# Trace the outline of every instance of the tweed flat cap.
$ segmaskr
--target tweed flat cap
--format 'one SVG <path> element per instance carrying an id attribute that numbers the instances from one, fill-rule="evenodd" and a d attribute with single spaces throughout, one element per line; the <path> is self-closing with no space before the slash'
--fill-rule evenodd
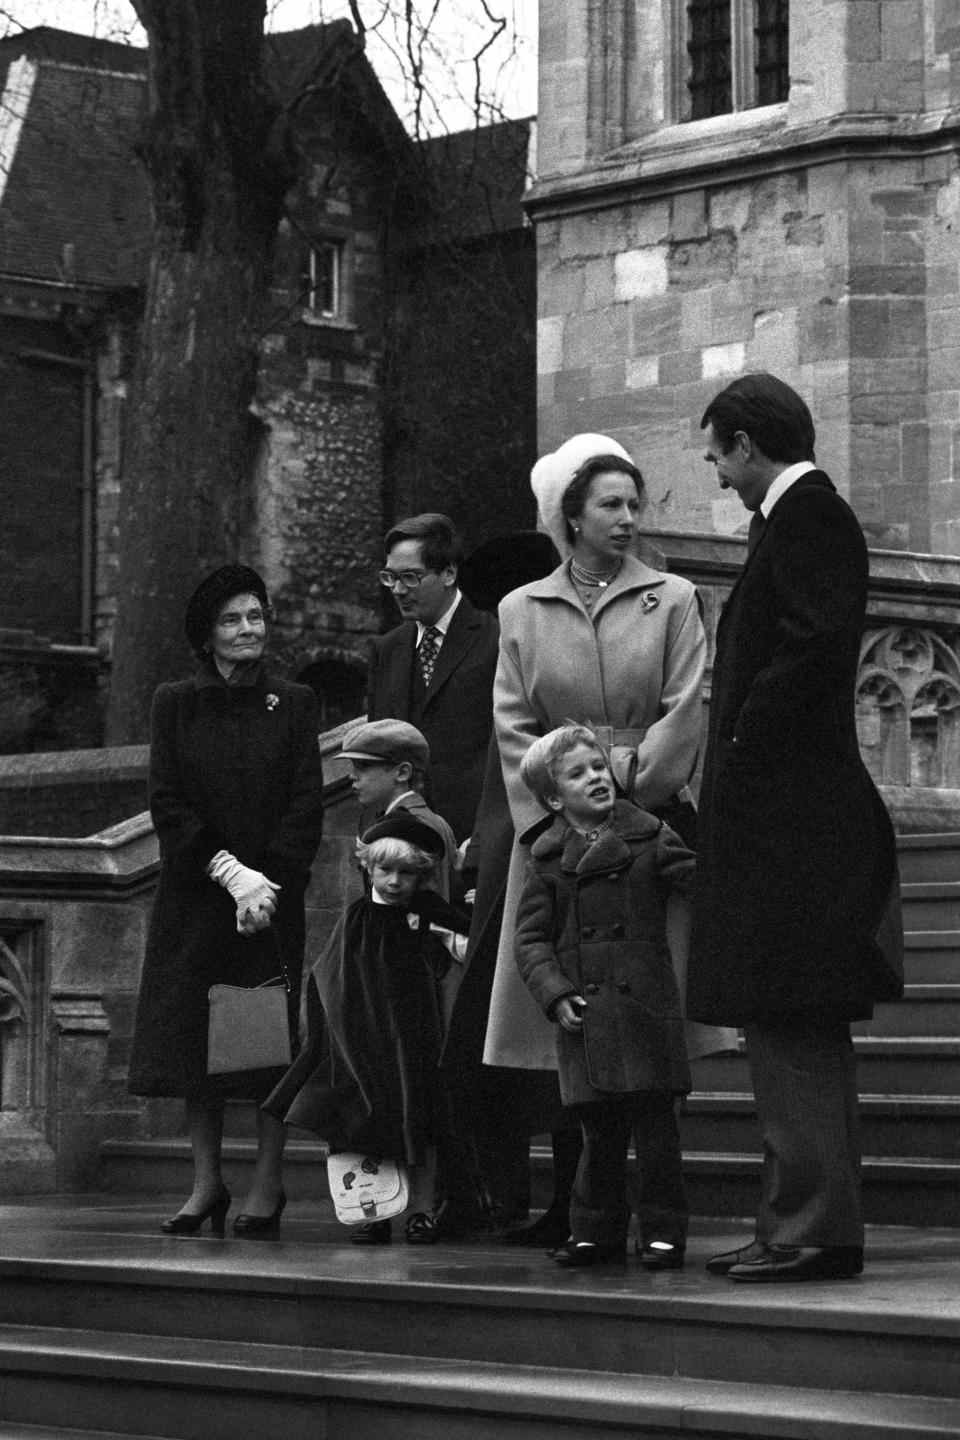
<path id="1" fill-rule="evenodd" d="M 344 758 L 398 764 L 406 761 L 425 771 L 429 767 L 430 755 L 428 742 L 421 732 L 411 724 L 400 720 L 386 718 L 374 721 L 360 723 L 345 733 L 341 754 Z"/>

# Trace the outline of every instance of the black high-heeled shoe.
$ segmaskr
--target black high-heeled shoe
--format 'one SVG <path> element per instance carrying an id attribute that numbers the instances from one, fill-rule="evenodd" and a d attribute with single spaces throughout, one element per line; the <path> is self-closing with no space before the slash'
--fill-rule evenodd
<path id="1" fill-rule="evenodd" d="M 274 1211 L 266 1216 L 256 1216 L 242 1211 L 234 1220 L 232 1228 L 234 1235 L 243 1238 L 253 1238 L 258 1239 L 275 1238 L 279 1231 L 280 1219 L 287 1202 L 285 1192 L 281 1191 Z"/>
<path id="2" fill-rule="evenodd" d="M 212 1233 L 220 1238 L 224 1237 L 226 1218 L 231 1202 L 231 1194 L 224 1185 L 213 1200 L 202 1212 L 195 1214 L 182 1212 L 161 1222 L 161 1229 L 164 1234 L 179 1236 L 189 1236 L 197 1234 L 209 1218 Z"/>

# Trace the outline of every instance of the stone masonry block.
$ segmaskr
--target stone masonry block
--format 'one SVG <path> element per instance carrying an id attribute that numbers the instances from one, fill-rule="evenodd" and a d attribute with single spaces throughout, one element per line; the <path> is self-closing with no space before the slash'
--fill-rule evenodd
<path id="1" fill-rule="evenodd" d="M 703 239 L 708 235 L 706 194 L 704 190 L 681 191 L 672 198 L 671 237 L 675 242 L 691 239 Z"/>
<path id="2" fill-rule="evenodd" d="M 564 316 L 560 315 L 541 317 L 537 322 L 537 371 L 545 374 L 561 370 L 563 361 Z"/>
<path id="3" fill-rule="evenodd" d="M 715 233 L 702 240 L 682 241 L 671 245 L 669 251 L 669 281 L 671 286 L 680 289 L 697 289 L 734 277 L 737 267 L 737 237 L 731 232 L 724 231 Z"/>
<path id="4" fill-rule="evenodd" d="M 926 288 L 926 273 L 921 265 L 868 265 L 856 264 L 851 266 L 849 277 L 850 293 L 859 296 L 923 295 Z"/>
<path id="5" fill-rule="evenodd" d="M 627 362 L 621 358 L 614 359 L 613 363 L 597 365 L 590 370 L 588 378 L 588 395 L 595 397 L 622 393 L 627 387 L 626 376 Z"/>
<path id="6" fill-rule="evenodd" d="M 890 313 L 889 302 L 884 299 L 851 299 L 848 306 L 848 317 L 851 355 L 881 357 L 890 354 Z"/>
<path id="7" fill-rule="evenodd" d="M 616 297 L 619 301 L 641 300 L 665 294 L 668 288 L 668 254 L 666 246 L 653 246 L 642 249 L 626 251 L 614 257 Z"/>
<path id="8" fill-rule="evenodd" d="M 680 296 L 653 297 L 634 303 L 630 308 L 630 355 L 635 356 L 651 354 L 656 355 L 661 352 L 680 348 L 681 318 Z"/>
<path id="9" fill-rule="evenodd" d="M 769 371 L 775 374 L 794 374 L 798 360 L 798 338 L 797 317 L 795 311 L 775 311 L 759 315 L 755 324 L 753 338 L 747 349 L 748 369 Z"/>
<path id="10" fill-rule="evenodd" d="M 846 330 L 846 312 L 830 300 L 821 300 L 817 305 L 803 307 L 797 318 L 797 332 L 798 358 L 801 363 L 814 362 L 823 358 L 837 358 L 846 352 L 847 339 Z"/>
<path id="11" fill-rule="evenodd" d="M 555 399 L 560 403 L 567 403 L 571 401 L 579 401 L 590 394 L 591 369 L 587 368 L 563 369 L 554 376 Z"/>
<path id="12" fill-rule="evenodd" d="M 878 0 L 850 0 L 847 9 L 847 32 L 846 37 L 847 53 L 863 62 L 879 60 L 882 52 L 881 41 L 881 6 Z"/>
<path id="13" fill-rule="evenodd" d="M 711 296 L 709 291 L 683 293 L 681 300 L 681 344 L 678 348 L 687 350 L 701 347 L 705 344 L 738 337 L 726 335 L 717 335 L 712 328 Z"/>
<path id="14" fill-rule="evenodd" d="M 537 299 L 539 312 L 545 316 L 560 316 L 573 313 L 584 308 L 585 267 L 579 262 L 568 262 L 564 264 L 539 269 L 537 283 Z"/>
<path id="15" fill-rule="evenodd" d="M 599 259 L 586 261 L 583 265 L 583 285 L 582 308 L 586 310 L 602 309 L 621 297 L 617 293 L 615 274 L 615 257 L 611 255 Z"/>
<path id="16" fill-rule="evenodd" d="M 629 213 L 627 219 L 627 238 L 628 248 L 637 249 L 665 243 L 671 236 L 671 207 L 667 200 L 658 199 L 636 205 Z"/>
<path id="17" fill-rule="evenodd" d="M 559 251 L 561 260 L 597 258 L 625 250 L 628 244 L 627 217 L 622 207 L 607 210 L 593 211 L 568 217 L 565 221 L 561 235 Z"/>
<path id="18" fill-rule="evenodd" d="M 656 386 L 659 382 L 659 364 L 656 355 L 650 355 L 626 361 L 626 385 L 629 390 L 636 390 Z"/>
<path id="19" fill-rule="evenodd" d="M 746 369 L 746 349 L 744 344 L 737 343 L 705 347 L 702 353 L 702 374 L 705 379 L 731 379 Z"/>
<path id="20" fill-rule="evenodd" d="M 591 366 L 606 362 L 612 356 L 626 356 L 629 324 L 628 307 L 624 305 L 614 305 L 601 310 L 569 316 L 565 325 L 563 355 L 565 369 Z"/>
<path id="21" fill-rule="evenodd" d="M 700 351 L 679 352 L 661 355 L 659 365 L 659 378 L 661 386 L 669 386 L 686 381 L 691 381 L 700 377 L 702 373 L 702 360 Z"/>
<path id="22" fill-rule="evenodd" d="M 862 423 L 888 424 L 892 421 L 922 422 L 926 415 L 926 402 L 923 394 L 905 394 L 887 391 L 873 393 L 856 393 L 850 397 L 850 416 L 852 421 Z"/>
<path id="23" fill-rule="evenodd" d="M 728 230 L 735 234 L 739 234 L 747 228 L 751 206 L 751 194 L 748 188 L 740 186 L 731 187 L 708 191 L 708 227 L 711 232 Z"/>

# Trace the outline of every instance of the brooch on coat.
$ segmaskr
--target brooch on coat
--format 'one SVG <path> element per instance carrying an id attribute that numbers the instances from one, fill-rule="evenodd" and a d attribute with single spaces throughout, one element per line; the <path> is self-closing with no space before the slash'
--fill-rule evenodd
<path id="1" fill-rule="evenodd" d="M 654 610 L 660 605 L 660 598 L 658 594 L 652 591 L 642 592 L 640 598 L 642 609 L 646 612 Z"/>
<path id="2" fill-rule="evenodd" d="M 280 702 L 277 694 L 270 692 L 265 696 L 265 704 L 268 711 L 272 712 L 278 708 Z"/>
<path id="3" fill-rule="evenodd" d="M 407 912 L 406 920 L 408 927 L 413 931 L 419 930 L 420 926 L 420 915 L 414 912 Z"/>

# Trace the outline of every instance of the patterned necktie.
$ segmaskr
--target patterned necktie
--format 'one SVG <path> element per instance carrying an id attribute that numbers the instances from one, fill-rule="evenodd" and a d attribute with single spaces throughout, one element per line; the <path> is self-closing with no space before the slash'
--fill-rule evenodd
<path id="1" fill-rule="evenodd" d="M 434 625 L 426 629 L 420 643 L 418 651 L 418 658 L 425 686 L 429 688 L 439 652 L 442 633 Z"/>
<path id="2" fill-rule="evenodd" d="M 747 541 L 747 550 L 748 556 L 752 553 L 762 536 L 767 522 L 761 510 L 758 509 L 753 515 L 749 525 Z"/>

